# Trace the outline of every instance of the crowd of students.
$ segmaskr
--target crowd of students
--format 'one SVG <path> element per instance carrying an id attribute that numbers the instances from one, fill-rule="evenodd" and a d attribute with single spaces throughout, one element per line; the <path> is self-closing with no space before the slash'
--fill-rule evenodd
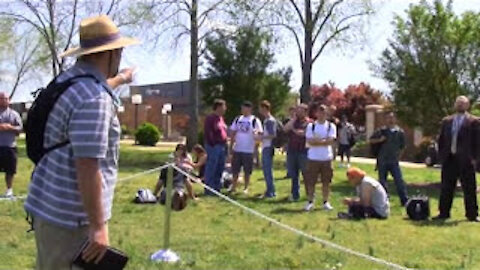
<path id="1" fill-rule="evenodd" d="M 307 201 L 304 211 L 312 211 L 315 207 L 316 185 L 319 179 L 322 186 L 322 206 L 324 210 L 333 210 L 330 200 L 330 186 L 332 182 L 334 170 L 332 161 L 336 158 L 336 147 L 342 159 L 339 167 L 347 167 L 347 179 L 356 187 L 359 197 L 354 199 L 346 198 L 344 202 L 349 208 L 348 213 L 340 213 L 339 217 L 346 218 L 370 217 L 387 218 L 389 211 L 389 203 L 384 181 L 380 183 L 372 178 L 368 177 L 365 172 L 357 168 L 350 168 L 350 156 L 356 133 L 356 129 L 344 115 L 340 121 L 334 118 L 332 108 L 321 104 L 306 105 L 302 104 L 289 108 L 289 118 L 281 122 L 272 115 L 270 103 L 265 100 L 261 102 L 258 109 L 263 121 L 253 114 L 253 104 L 248 101 L 242 102 L 240 115 L 234 118 L 228 127 L 223 117 L 227 109 L 225 100 L 214 100 L 213 113 L 206 117 L 204 129 L 205 135 L 205 150 L 200 144 L 192 148 L 197 160 L 193 163 L 184 145 L 178 145 L 173 157 L 177 166 L 192 174 L 195 169 L 199 178 L 215 190 L 220 191 L 224 185 L 222 181 L 222 174 L 227 163 L 233 176 L 232 182 L 227 189 L 227 194 L 236 194 L 239 184 L 239 176 L 243 171 L 243 193 L 248 194 L 254 163 L 256 145 L 260 142 L 262 151 L 261 163 L 265 182 L 265 190 L 259 197 L 260 199 L 277 197 L 273 172 L 274 157 L 277 147 L 287 152 L 287 174 L 291 181 L 291 188 L 288 201 L 298 201 L 300 197 L 300 184 L 299 177 L 303 176 Z M 176 173 L 173 186 L 180 185 L 187 190 L 188 197 L 197 200 L 190 183 L 185 176 Z M 154 193 L 158 195 L 165 183 L 166 171 L 162 172 Z M 286 137 L 285 146 L 274 142 L 281 134 Z M 385 149 L 400 151 L 405 145 L 398 144 Z M 402 131 L 392 122 L 392 127 L 403 136 Z M 205 190 L 205 195 L 214 195 L 209 190 Z M 342 162 L 345 155 L 347 163 Z"/>

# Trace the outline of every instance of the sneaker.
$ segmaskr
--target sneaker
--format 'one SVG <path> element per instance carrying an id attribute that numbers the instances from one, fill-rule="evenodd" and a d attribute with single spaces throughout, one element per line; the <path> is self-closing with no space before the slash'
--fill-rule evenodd
<path id="1" fill-rule="evenodd" d="M 325 202 L 323 206 L 323 209 L 329 211 L 333 210 L 334 209 L 329 202 Z"/>
<path id="2" fill-rule="evenodd" d="M 249 191 L 248 188 L 243 190 L 243 194 L 247 195 Z"/>
<path id="3" fill-rule="evenodd" d="M 13 189 L 7 189 L 6 194 L 5 192 L 5 197 L 13 197 L 14 196 L 13 191 Z"/>
<path id="4" fill-rule="evenodd" d="M 304 208 L 304 210 L 308 212 L 313 210 L 314 208 L 314 203 L 312 203 L 308 202 Z"/>
<path id="5" fill-rule="evenodd" d="M 338 168 L 343 168 L 344 166 L 344 164 L 343 163 L 339 163 L 338 166 Z"/>
<path id="6" fill-rule="evenodd" d="M 351 167 L 351 164 L 349 162 L 346 167 L 349 168 Z"/>
<path id="7" fill-rule="evenodd" d="M 298 202 L 299 200 L 299 198 L 294 198 L 293 195 L 289 195 L 288 200 L 290 202 Z"/>

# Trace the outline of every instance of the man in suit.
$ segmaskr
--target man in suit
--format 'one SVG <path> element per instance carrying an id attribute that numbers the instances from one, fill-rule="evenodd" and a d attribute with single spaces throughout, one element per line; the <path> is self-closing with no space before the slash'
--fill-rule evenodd
<path id="1" fill-rule="evenodd" d="M 433 219 L 438 220 L 444 220 L 450 218 L 450 212 L 457 181 L 459 178 L 460 180 L 464 194 L 464 201 L 467 220 L 474 222 L 479 222 L 476 192 L 476 183 L 475 166 L 480 154 L 479 148 L 480 124 L 479 119 L 471 115 L 467 112 L 470 105 L 468 98 L 464 96 L 460 96 L 456 99 L 455 106 L 456 113 L 443 119 L 438 142 L 439 146 L 439 157 L 442 164 L 442 169 L 441 176 L 442 180 L 439 207 L 440 214 Z"/>

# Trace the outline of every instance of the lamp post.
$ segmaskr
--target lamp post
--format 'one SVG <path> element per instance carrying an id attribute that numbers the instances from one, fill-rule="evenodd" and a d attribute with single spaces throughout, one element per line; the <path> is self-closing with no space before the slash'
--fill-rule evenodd
<path id="1" fill-rule="evenodd" d="M 162 115 L 164 115 L 165 122 L 166 132 L 164 132 L 164 139 L 168 139 L 170 137 L 171 121 L 169 113 L 171 112 L 172 108 L 172 104 L 168 103 L 167 103 L 163 105 L 162 110 Z"/>
<path id="2" fill-rule="evenodd" d="M 137 129 L 138 125 L 138 108 L 141 103 L 142 105 L 142 96 L 139 94 L 134 94 L 136 95 L 132 95 L 132 104 L 136 105 L 135 106 L 135 115 L 134 124 L 135 130 Z"/>

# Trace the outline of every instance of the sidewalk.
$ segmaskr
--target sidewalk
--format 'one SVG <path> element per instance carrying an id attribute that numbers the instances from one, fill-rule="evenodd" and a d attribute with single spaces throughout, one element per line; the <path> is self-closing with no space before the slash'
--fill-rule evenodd
<path id="1" fill-rule="evenodd" d="M 376 159 L 371 158 L 357 157 L 351 157 L 351 163 L 370 164 L 375 165 L 376 163 Z M 399 163 L 401 167 L 410 168 L 420 169 L 421 168 L 427 168 L 425 164 L 421 163 L 403 162 L 403 161 Z M 340 157 L 337 157 L 336 161 L 340 161 Z"/>

